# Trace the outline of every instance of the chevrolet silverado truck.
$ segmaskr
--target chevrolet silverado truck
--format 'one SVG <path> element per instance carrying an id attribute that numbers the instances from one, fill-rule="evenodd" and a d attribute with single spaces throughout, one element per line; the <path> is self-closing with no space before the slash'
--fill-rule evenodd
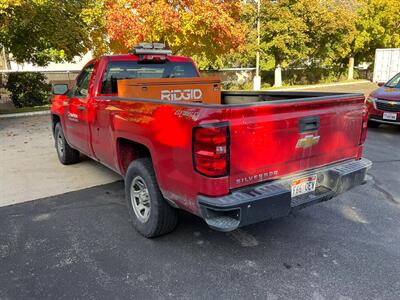
<path id="1" fill-rule="evenodd" d="M 231 231 L 243 226 L 288 215 L 297 210 L 332 198 L 354 187 L 364 183 L 367 170 L 371 167 L 371 162 L 361 156 L 366 137 L 368 118 L 362 94 L 308 92 L 234 91 L 219 91 L 214 101 L 185 101 L 202 93 L 193 91 L 193 82 L 201 82 L 200 74 L 190 58 L 176 56 L 167 50 L 149 46 L 138 48 L 130 54 L 102 56 L 89 62 L 79 74 L 73 87 L 54 85 L 51 111 L 52 125 L 58 159 L 65 165 L 77 163 L 81 153 L 112 169 L 124 178 L 127 205 L 134 228 L 145 237 L 155 237 L 172 231 L 177 225 L 179 208 L 201 217 L 211 228 L 221 231 Z M 136 80 L 172 80 L 179 78 L 194 80 L 188 88 L 162 90 L 162 97 L 147 98 L 121 95 L 118 90 L 121 82 Z M 215 91 L 220 87 L 214 84 Z"/>

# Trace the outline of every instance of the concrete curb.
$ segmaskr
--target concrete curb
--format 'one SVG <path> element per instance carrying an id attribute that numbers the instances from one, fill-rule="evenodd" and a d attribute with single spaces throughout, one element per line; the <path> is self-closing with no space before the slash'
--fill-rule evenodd
<path id="1" fill-rule="evenodd" d="M 320 88 L 326 87 L 341 86 L 358 84 L 373 83 L 370 81 L 364 80 L 366 81 L 349 82 L 333 84 L 329 84 L 313 85 L 301 87 L 288 88 L 273 90 L 274 91 L 282 91 L 299 90 L 307 89 Z"/>
<path id="2" fill-rule="evenodd" d="M 0 114 L 0 119 L 10 118 L 25 117 L 40 115 L 45 115 L 50 114 L 50 110 L 46 110 L 44 111 L 28 112 L 20 113 L 4 114 Z"/>

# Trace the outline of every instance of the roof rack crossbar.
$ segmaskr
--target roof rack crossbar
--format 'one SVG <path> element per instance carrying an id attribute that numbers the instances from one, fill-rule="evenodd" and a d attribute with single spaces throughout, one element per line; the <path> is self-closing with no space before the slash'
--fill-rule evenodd
<path id="1" fill-rule="evenodd" d="M 172 51 L 170 50 L 164 49 L 166 50 L 160 49 L 134 49 L 133 53 L 136 54 L 151 54 L 158 55 L 156 54 L 163 55 L 168 55 L 172 54 Z"/>
<path id="2" fill-rule="evenodd" d="M 129 53 L 138 54 L 151 54 L 158 55 L 156 54 L 163 55 L 168 55 L 172 54 L 172 50 L 166 49 L 165 44 L 161 43 L 139 43 L 138 45 L 134 47 L 134 49 Z"/>

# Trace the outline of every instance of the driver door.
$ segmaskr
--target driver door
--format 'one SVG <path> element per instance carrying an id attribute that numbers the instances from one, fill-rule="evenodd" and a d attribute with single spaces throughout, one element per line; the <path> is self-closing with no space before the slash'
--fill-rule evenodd
<path id="1" fill-rule="evenodd" d="M 90 64 L 84 68 L 77 78 L 76 84 L 70 93 L 70 97 L 67 105 L 65 108 L 65 118 L 67 137 L 68 141 L 72 147 L 86 154 L 91 155 L 89 121 L 88 117 L 89 87 L 94 67 L 94 64 Z"/>

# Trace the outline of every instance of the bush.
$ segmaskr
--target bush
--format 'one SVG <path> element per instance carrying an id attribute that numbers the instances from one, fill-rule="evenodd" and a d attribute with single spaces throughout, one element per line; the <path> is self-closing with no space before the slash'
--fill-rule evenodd
<path id="1" fill-rule="evenodd" d="M 252 82 L 248 82 L 242 83 L 235 82 L 229 81 L 231 82 L 223 82 L 222 85 L 223 90 L 229 90 L 233 91 L 238 90 L 251 90 L 253 89 L 253 85 Z"/>
<path id="2" fill-rule="evenodd" d="M 7 83 L 5 86 L 7 90 L 11 93 L 11 99 L 15 106 L 19 108 L 24 107 L 30 107 L 43 105 L 47 103 L 47 98 L 49 97 L 51 89 L 51 85 L 46 82 L 46 78 L 44 74 L 33 72 L 17 72 L 8 74 Z"/>

